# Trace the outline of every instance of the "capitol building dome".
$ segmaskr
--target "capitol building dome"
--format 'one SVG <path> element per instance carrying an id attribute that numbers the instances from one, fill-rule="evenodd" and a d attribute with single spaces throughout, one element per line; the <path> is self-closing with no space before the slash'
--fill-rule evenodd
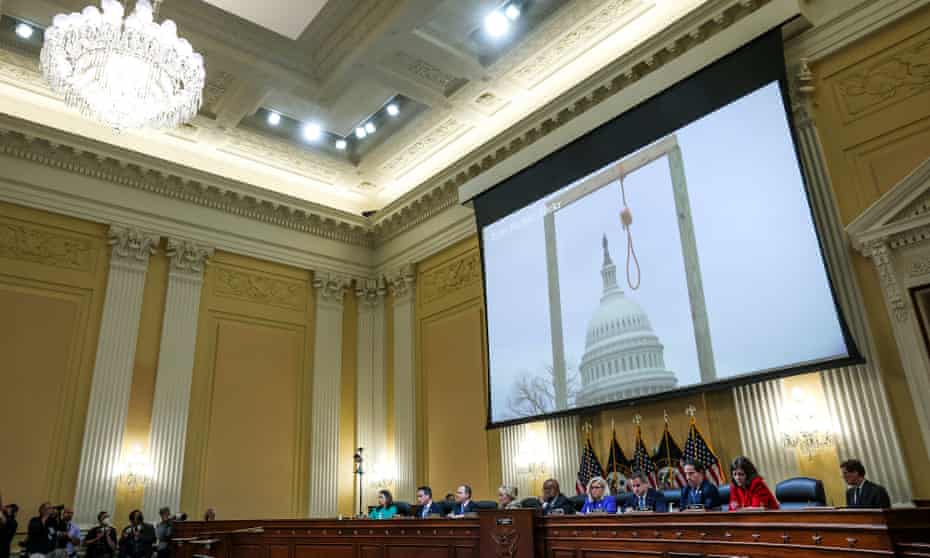
<path id="1" fill-rule="evenodd" d="M 663 345 L 653 330 L 648 316 L 639 304 L 626 296 L 617 284 L 615 266 L 610 258 L 606 237 L 603 241 L 604 259 L 602 268 L 603 290 L 599 306 L 588 323 L 584 354 L 579 367 L 582 386 L 576 401 L 578 407 L 652 394 L 677 388 L 677 379 L 674 373 L 665 367 Z"/>

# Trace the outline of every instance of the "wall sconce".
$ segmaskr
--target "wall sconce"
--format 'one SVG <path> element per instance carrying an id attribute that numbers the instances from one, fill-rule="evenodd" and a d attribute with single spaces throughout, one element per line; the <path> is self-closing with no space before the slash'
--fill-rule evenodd
<path id="1" fill-rule="evenodd" d="M 796 449 L 812 461 L 814 455 L 835 445 L 835 438 L 830 417 L 819 411 L 820 406 L 817 401 L 802 389 L 797 387 L 792 389 L 789 401 L 785 403 L 781 411 L 781 422 L 780 426 L 783 446 L 789 449 Z"/>
<path id="2" fill-rule="evenodd" d="M 143 452 L 141 446 L 137 444 L 133 446 L 129 454 L 116 466 L 116 473 L 120 481 L 128 487 L 130 492 L 134 492 L 150 483 L 153 477 L 153 467 L 146 456 Z"/>
<path id="3" fill-rule="evenodd" d="M 372 467 L 369 473 L 369 485 L 376 488 L 389 488 L 393 486 L 395 480 L 392 466 L 384 463 L 379 463 L 372 464 Z"/>
<path id="4" fill-rule="evenodd" d="M 548 448 L 542 436 L 536 430 L 528 430 L 521 444 L 520 450 L 515 458 L 518 473 L 523 474 L 532 479 L 537 479 L 545 476 L 548 470 L 549 462 L 549 455 Z"/>

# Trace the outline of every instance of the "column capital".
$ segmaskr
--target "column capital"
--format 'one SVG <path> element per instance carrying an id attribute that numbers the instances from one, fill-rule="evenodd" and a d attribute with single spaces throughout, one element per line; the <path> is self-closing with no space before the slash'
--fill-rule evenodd
<path id="1" fill-rule="evenodd" d="M 173 238 L 168 238 L 166 253 L 170 259 L 170 271 L 198 277 L 202 277 L 204 267 L 208 259 L 214 254 L 214 249 L 188 240 Z"/>
<path id="2" fill-rule="evenodd" d="M 129 263 L 134 262 L 147 264 L 149 256 L 156 253 L 160 238 L 158 234 L 125 225 L 112 224 L 108 231 L 108 242 L 112 247 L 112 257 Z"/>
<path id="3" fill-rule="evenodd" d="M 801 58 L 789 83 L 789 96 L 797 127 L 809 127 L 814 125 L 814 94 L 816 90 L 814 72 L 810 69 L 808 58 Z"/>
<path id="4" fill-rule="evenodd" d="M 312 285 L 321 299 L 328 302 L 336 303 L 341 305 L 342 303 L 346 288 L 350 286 L 351 282 L 347 276 L 337 274 L 320 272 L 314 272 L 312 281 Z"/>
<path id="5" fill-rule="evenodd" d="M 403 265 L 400 269 L 395 272 L 389 274 L 387 279 L 390 286 L 390 290 L 396 299 L 405 299 L 413 294 L 416 277 L 414 265 L 409 263 Z"/>
<path id="6" fill-rule="evenodd" d="M 899 284 L 893 262 L 892 251 L 887 238 L 883 237 L 870 240 L 864 248 L 864 253 L 870 258 L 877 269 L 886 300 L 892 314 L 898 322 L 905 322 L 908 318 L 908 307 L 906 299 Z"/>
<path id="7" fill-rule="evenodd" d="M 356 288 L 355 293 L 360 302 L 367 306 L 373 306 L 381 302 L 387 293 L 388 288 L 387 281 L 384 276 L 374 278 L 357 279 L 356 283 Z"/>

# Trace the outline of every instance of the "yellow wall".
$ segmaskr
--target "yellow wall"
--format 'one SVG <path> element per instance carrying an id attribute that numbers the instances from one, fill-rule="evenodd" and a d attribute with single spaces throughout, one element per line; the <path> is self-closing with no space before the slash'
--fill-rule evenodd
<path id="1" fill-rule="evenodd" d="M 930 37 L 930 6 L 893 24 L 814 65 L 816 117 L 842 222 L 848 224 L 930 155 L 930 89 L 925 73 L 918 70 L 930 64 L 926 45 Z M 913 412 L 912 397 L 908 390 L 875 268 L 867 259 L 855 254 L 854 263 L 871 329 L 876 341 L 885 387 L 889 394 L 892 412 L 900 436 L 915 497 L 930 498 L 930 479 L 925 473 L 926 453 Z"/>
<path id="2" fill-rule="evenodd" d="M 357 386 L 358 304 L 357 298 L 349 288 L 349 293 L 344 298 L 342 344 L 342 386 L 340 406 L 339 435 L 338 508 L 339 514 L 350 515 L 355 513 L 358 506 L 357 479 L 353 473 L 354 467 L 353 457 L 357 442 L 356 433 Z M 365 502 L 371 501 L 370 489 L 363 494 Z"/>
<path id="3" fill-rule="evenodd" d="M 310 441 L 310 407 L 312 382 L 313 298 L 309 272 L 225 253 L 217 253 L 206 270 L 201 301 L 182 491 L 182 509 L 198 514 L 208 506 L 217 508 L 218 518 L 266 517 L 270 518 L 302 516 L 307 508 L 308 452 Z"/>
<path id="4" fill-rule="evenodd" d="M 47 499 L 56 502 L 72 502 L 77 476 L 89 393 L 108 271 L 109 251 L 104 226 L 11 205 L 0 202 L 0 354 L 2 358 L 2 388 L 0 395 L 0 442 L 4 457 L 0 473 L 0 485 L 5 503 L 18 502 L 26 517 L 33 515 L 39 503 Z"/>
<path id="5" fill-rule="evenodd" d="M 424 480 L 428 481 L 438 496 L 453 491 L 458 484 L 469 483 L 476 499 L 493 498 L 501 479 L 499 434 L 496 430 L 485 431 L 487 407 L 485 313 L 477 238 L 473 237 L 457 244 L 419 263 L 417 271 L 417 354 L 419 385 L 419 450 Z"/>

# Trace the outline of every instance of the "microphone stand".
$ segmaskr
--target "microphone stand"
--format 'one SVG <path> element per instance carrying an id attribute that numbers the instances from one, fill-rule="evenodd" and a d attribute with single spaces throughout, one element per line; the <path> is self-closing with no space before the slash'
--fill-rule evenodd
<path id="1" fill-rule="evenodd" d="M 359 447 L 353 458 L 355 466 L 354 474 L 358 477 L 358 492 L 359 496 L 358 509 L 358 517 L 363 517 L 363 477 L 364 473 L 363 468 L 363 458 L 362 456 L 363 448 Z"/>

